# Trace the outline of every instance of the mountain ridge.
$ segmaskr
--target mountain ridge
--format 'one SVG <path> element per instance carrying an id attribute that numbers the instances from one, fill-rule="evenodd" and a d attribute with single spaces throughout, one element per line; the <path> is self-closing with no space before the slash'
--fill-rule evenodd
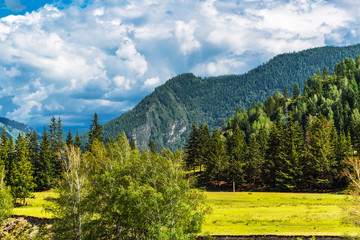
<path id="1" fill-rule="evenodd" d="M 277 91 L 282 91 L 285 85 L 291 90 L 296 82 L 303 90 L 305 80 L 314 74 L 325 66 L 332 72 L 336 63 L 347 58 L 354 58 L 360 54 L 360 44 L 342 47 L 319 47 L 293 53 L 286 53 L 278 55 L 246 73 L 238 75 L 225 75 L 214 77 L 197 77 L 191 73 L 181 74 L 169 80 L 162 85 L 158 87 L 131 110 L 104 124 L 103 131 L 105 138 L 115 137 L 124 130 L 128 137 L 132 137 L 141 149 L 146 148 L 149 141 L 153 140 L 160 147 L 168 147 L 172 149 L 182 147 L 188 135 L 192 121 L 196 124 L 208 123 L 210 129 L 221 125 L 222 120 L 234 114 L 237 108 L 246 108 L 254 102 L 262 102 Z"/>
<path id="2" fill-rule="evenodd" d="M 14 138 L 12 139 L 17 139 L 18 136 L 20 132 L 29 133 L 33 131 L 33 129 L 27 125 L 23 123 L 17 122 L 17 121 L 2 117 L 0 117 L 0 127 L 1 131 L 4 127 L 5 128 L 8 135 L 8 136 Z"/>

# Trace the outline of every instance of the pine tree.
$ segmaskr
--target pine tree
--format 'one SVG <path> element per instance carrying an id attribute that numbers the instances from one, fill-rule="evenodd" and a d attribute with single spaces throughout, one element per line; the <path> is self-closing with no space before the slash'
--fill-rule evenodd
<path id="1" fill-rule="evenodd" d="M 56 118 L 53 116 L 50 123 L 49 128 L 49 132 L 50 148 L 52 153 L 52 157 L 51 164 L 53 169 L 52 171 L 54 175 L 51 177 L 56 178 L 61 175 L 60 174 L 62 170 L 60 160 L 60 151 L 64 148 L 63 135 L 63 131 L 60 116 L 57 121 Z"/>
<path id="2" fill-rule="evenodd" d="M 240 183 L 244 180 L 244 172 L 245 164 L 247 153 L 247 145 L 245 141 L 245 135 L 243 131 L 241 130 L 237 124 L 235 124 L 232 137 L 228 140 L 229 144 L 229 163 L 227 172 L 228 174 L 228 181 L 232 181 L 233 183 L 233 192 L 235 189 L 235 182 L 239 184 Z"/>
<path id="3" fill-rule="evenodd" d="M 226 180 L 225 176 L 226 172 L 226 169 L 228 169 L 229 161 L 224 142 L 223 143 L 222 137 L 218 129 L 216 128 L 215 128 L 212 135 L 210 148 L 209 155 L 209 159 L 206 163 L 206 176 L 208 181 L 215 180 L 219 184 L 221 180 Z"/>
<path id="4" fill-rule="evenodd" d="M 293 99 L 296 99 L 299 95 L 300 97 L 300 91 L 299 86 L 296 82 L 293 88 L 293 94 L 292 92 L 293 96 L 292 95 Z"/>
<path id="5" fill-rule="evenodd" d="M 150 150 L 150 152 L 154 154 L 155 152 L 156 154 L 158 150 L 156 145 L 154 141 L 152 140 L 151 139 L 148 145 Z"/>
<path id="6" fill-rule="evenodd" d="M 288 99 L 290 96 L 287 86 L 285 86 L 283 90 L 283 96 L 286 98 L 284 99 Z"/>
<path id="7" fill-rule="evenodd" d="M 286 125 L 284 146 L 285 148 L 286 160 L 283 166 L 283 170 L 287 175 L 287 179 L 286 184 L 288 189 L 290 190 L 296 187 L 301 188 L 303 173 L 302 167 L 303 167 L 302 155 L 303 151 L 303 147 L 304 145 L 300 127 L 298 126 L 297 122 L 294 122 L 293 118 L 292 113 L 290 113 L 288 121 Z"/>
<path id="8" fill-rule="evenodd" d="M 201 171 L 201 166 L 206 163 L 205 162 L 208 158 L 209 151 L 211 138 L 209 129 L 207 124 L 203 125 L 201 125 L 198 131 L 199 135 L 198 142 L 197 147 L 198 145 L 198 151 L 199 155 L 196 163 L 200 168 L 200 173 Z"/>
<path id="9" fill-rule="evenodd" d="M 81 141 L 77 130 L 74 143 L 74 147 L 76 148 L 80 148 L 81 146 Z"/>
<path id="10" fill-rule="evenodd" d="M 200 155 L 199 150 L 199 135 L 200 135 L 199 131 L 196 127 L 194 123 L 193 123 L 189 138 L 187 140 L 185 149 L 186 157 L 185 161 L 187 169 L 192 169 L 192 167 L 195 171 L 195 167 L 198 161 L 199 155 Z"/>
<path id="11" fill-rule="evenodd" d="M 269 189 L 287 190 L 287 185 L 289 176 L 284 170 L 284 163 L 286 163 L 286 155 L 284 147 L 284 139 L 283 130 L 281 125 L 276 125 L 274 124 L 270 133 L 266 151 L 265 160 L 263 165 L 262 178 L 264 181 L 265 186 Z"/>
<path id="12" fill-rule="evenodd" d="M 6 130 L 4 127 L 3 129 L 0 141 L 0 167 L 3 166 L 5 170 L 5 172 L 9 171 L 9 163 L 10 145 L 9 147 L 10 141 L 7 135 Z M 5 179 L 5 176 L 4 177 Z"/>
<path id="13" fill-rule="evenodd" d="M 35 167 L 36 171 L 36 177 L 37 189 L 40 190 L 46 190 L 50 188 L 51 186 L 52 179 L 54 175 L 53 170 L 51 163 L 53 156 L 51 149 L 49 137 L 47 133 L 45 126 L 43 132 L 42 136 L 42 140 L 40 144 L 40 149 L 39 160 L 36 165 Z"/>
<path id="14" fill-rule="evenodd" d="M 96 139 L 101 142 L 104 142 L 104 138 L 102 134 L 102 125 L 100 125 L 98 121 L 98 117 L 96 113 L 95 113 L 92 121 L 92 125 L 90 126 L 90 130 L 88 134 L 89 134 L 89 140 L 88 144 L 87 149 L 90 149 L 90 147 L 94 140 Z"/>
<path id="15" fill-rule="evenodd" d="M 74 145 L 73 137 L 70 129 L 69 128 L 68 133 L 66 139 L 66 144 L 67 146 Z"/>
<path id="16" fill-rule="evenodd" d="M 37 172 L 36 165 L 38 164 L 39 160 L 39 148 L 37 132 L 34 130 L 33 132 L 26 134 L 27 136 L 27 145 L 29 152 L 29 160 L 31 164 L 32 168 L 32 173 L 34 177 L 35 182 L 36 184 L 36 176 Z"/>
<path id="17" fill-rule="evenodd" d="M 136 150 L 137 148 L 135 142 L 133 138 L 130 139 L 130 144 L 129 142 L 131 150 Z"/>
<path id="18" fill-rule="evenodd" d="M 254 133 L 250 136 L 249 149 L 247 153 L 247 161 L 245 167 L 245 177 L 247 182 L 253 184 L 254 187 L 260 183 L 262 182 L 261 176 L 262 174 L 262 167 L 264 163 L 264 155 L 262 154 L 261 147 L 257 140 Z"/>
<path id="19" fill-rule="evenodd" d="M 331 186 L 333 178 L 335 177 L 336 171 L 336 162 L 334 148 L 335 148 L 334 129 L 335 128 L 332 122 L 327 120 L 320 114 L 320 116 L 314 120 L 310 127 L 309 138 L 309 144 L 307 145 L 308 159 L 308 164 L 307 168 L 310 170 L 310 174 L 309 178 L 311 184 L 322 190 L 327 189 Z"/>
<path id="20" fill-rule="evenodd" d="M 27 142 L 25 138 L 22 134 L 19 134 L 16 144 L 15 165 L 10 181 L 11 183 L 11 192 L 15 200 L 18 199 L 23 200 L 23 204 L 25 204 L 25 198 L 31 197 L 34 187 L 36 186 L 33 181 L 31 161 L 30 163 L 29 158 L 29 151 L 27 147 Z"/>

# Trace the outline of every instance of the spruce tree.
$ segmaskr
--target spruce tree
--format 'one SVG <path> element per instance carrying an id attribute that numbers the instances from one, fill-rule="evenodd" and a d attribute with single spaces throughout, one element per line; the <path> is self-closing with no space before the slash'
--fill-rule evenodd
<path id="1" fill-rule="evenodd" d="M 293 99 L 296 99 L 299 95 L 300 97 L 300 91 L 299 86 L 296 82 L 293 88 L 293 92 L 292 95 Z"/>
<path id="2" fill-rule="evenodd" d="M 15 165 L 10 181 L 11 183 L 11 192 L 15 200 L 18 199 L 23 200 L 23 204 L 25 204 L 25 198 L 31 197 L 34 187 L 36 186 L 33 181 L 34 181 L 32 174 L 32 168 L 31 163 L 29 159 L 29 151 L 27 147 L 27 142 L 23 134 L 19 134 L 16 142 Z"/>
<path id="3" fill-rule="evenodd" d="M 73 137 L 70 129 L 69 128 L 68 133 L 66 139 L 66 144 L 67 146 L 74 145 Z"/>
<path id="4" fill-rule="evenodd" d="M 310 176 L 308 176 L 311 184 L 321 190 L 328 189 L 331 185 L 336 173 L 336 155 L 334 151 L 335 149 L 335 143 L 334 126 L 332 122 L 327 120 L 320 114 L 313 122 L 310 127 L 309 138 L 309 144 L 307 145 L 308 159 L 308 165 L 307 167 L 310 172 Z"/>
<path id="5" fill-rule="evenodd" d="M 38 164 L 39 160 L 39 151 L 38 136 L 36 131 L 34 130 L 33 132 L 26 134 L 27 136 L 27 145 L 29 152 L 29 159 L 31 163 L 32 169 L 32 173 L 34 177 L 35 182 L 36 184 L 36 178 L 37 170 L 36 165 Z"/>
<path id="6" fill-rule="evenodd" d="M 255 187 L 262 182 L 261 176 L 262 174 L 262 167 L 264 163 L 264 155 L 262 154 L 261 147 L 256 138 L 255 134 L 250 135 L 249 149 L 247 153 L 247 160 L 245 166 L 245 176 L 246 182 L 250 183 Z"/>
<path id="7" fill-rule="evenodd" d="M 185 161 L 187 169 L 195 169 L 196 164 L 197 164 L 200 153 L 199 152 L 199 138 L 200 134 L 194 123 L 193 123 L 189 138 L 187 140 L 185 149 L 186 157 Z"/>
<path id="8" fill-rule="evenodd" d="M 92 125 L 90 126 L 90 130 L 88 134 L 89 136 L 89 140 L 88 144 L 87 149 L 90 149 L 91 145 L 95 139 L 96 139 L 101 142 L 104 142 L 104 138 L 102 134 L 102 125 L 100 125 L 98 121 L 99 121 L 98 118 L 97 114 L 95 113 L 92 121 Z"/>
<path id="9" fill-rule="evenodd" d="M 210 148 L 209 153 L 209 160 L 207 161 L 206 168 L 206 176 L 208 181 L 215 180 L 219 185 L 220 181 L 222 181 L 226 180 L 225 176 L 227 171 L 225 170 L 229 168 L 229 159 L 224 142 L 223 143 L 222 137 L 218 129 L 216 128 L 215 128 L 212 135 Z"/>
<path id="10" fill-rule="evenodd" d="M 290 96 L 287 86 L 285 86 L 283 90 L 283 96 L 286 98 L 284 99 L 288 99 Z"/>
<path id="11" fill-rule="evenodd" d="M 211 137 L 209 129 L 207 124 L 203 125 L 201 125 L 198 131 L 199 135 L 198 142 L 197 147 L 198 145 L 198 151 L 199 155 L 196 163 L 200 168 L 200 173 L 201 171 L 201 166 L 206 163 L 204 162 L 208 159 L 208 155 L 210 146 Z"/>
<path id="12" fill-rule="evenodd" d="M 81 146 L 81 141 L 77 130 L 74 143 L 74 147 L 76 148 L 80 148 Z"/>
<path id="13" fill-rule="evenodd" d="M 39 160 L 36 165 L 35 167 L 36 171 L 36 177 L 37 189 L 40 190 L 45 190 L 50 188 L 51 186 L 52 179 L 54 175 L 53 170 L 51 163 L 52 157 L 53 159 L 53 154 L 51 150 L 50 141 L 45 126 L 43 132 L 42 136 L 42 140 L 40 144 L 40 149 Z"/>
<path id="14" fill-rule="evenodd" d="M 235 124 L 232 137 L 228 140 L 229 144 L 229 158 L 230 156 L 228 168 L 229 167 L 227 171 L 228 175 L 227 177 L 228 181 L 232 181 L 233 183 L 233 190 L 235 189 L 234 185 L 236 181 L 237 184 L 241 183 L 244 179 L 244 172 L 245 164 L 247 153 L 247 145 L 245 141 L 245 135 L 243 131 L 241 130 L 237 124 Z"/>
<path id="15" fill-rule="evenodd" d="M 286 186 L 290 190 L 296 187 L 301 188 L 302 182 L 303 172 L 302 167 L 303 169 L 303 163 L 302 159 L 303 147 L 304 145 L 300 127 L 299 127 L 297 122 L 294 122 L 293 118 L 292 113 L 290 113 L 288 121 L 286 125 L 285 136 L 285 140 L 284 144 L 286 157 L 286 161 L 284 161 L 283 170 L 287 175 Z"/>
<path id="16" fill-rule="evenodd" d="M 0 141 L 0 167 L 3 166 L 5 170 L 4 172 L 10 171 L 9 170 L 10 167 L 9 164 L 10 144 L 10 141 L 7 135 L 6 130 L 4 127 L 3 129 Z M 4 178 L 6 181 L 5 175 Z"/>
<path id="17" fill-rule="evenodd" d="M 129 143 L 130 145 L 131 150 L 136 150 L 137 148 L 135 142 L 133 138 L 131 138 Z"/>
<path id="18" fill-rule="evenodd" d="M 158 150 L 156 145 L 154 141 L 152 140 L 150 140 L 149 144 L 148 144 L 150 152 L 154 154 L 155 152 L 156 154 Z"/>
<path id="19" fill-rule="evenodd" d="M 284 145 L 284 140 L 283 129 L 281 125 L 277 125 L 273 124 L 272 129 L 270 133 L 266 151 L 265 160 L 263 165 L 262 178 L 264 181 L 265 186 L 269 189 L 274 190 L 274 189 L 279 190 L 287 190 L 287 186 L 289 175 L 284 170 L 284 168 L 287 164 L 286 155 Z"/>

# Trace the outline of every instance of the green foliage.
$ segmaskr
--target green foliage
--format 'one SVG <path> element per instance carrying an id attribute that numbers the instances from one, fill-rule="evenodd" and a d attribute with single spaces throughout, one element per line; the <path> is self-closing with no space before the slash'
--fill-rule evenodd
<path id="1" fill-rule="evenodd" d="M 105 139 L 104 138 L 102 134 L 102 125 L 100 125 L 98 121 L 98 117 L 96 113 L 95 113 L 92 121 L 92 125 L 90 126 L 90 130 L 88 134 L 89 136 L 89 140 L 87 148 L 90 149 L 90 147 L 93 141 L 96 139 L 101 142 Z"/>
<path id="2" fill-rule="evenodd" d="M 358 107 L 360 103 L 359 93 L 360 69 L 352 59 L 345 59 L 336 65 L 334 74 L 330 74 L 326 68 L 306 80 L 303 95 L 297 95 L 296 90 L 293 98 L 287 98 L 286 88 L 283 95 L 278 92 L 267 98 L 263 104 L 254 103 L 245 110 L 238 108 L 233 116 L 228 117 L 227 126 L 223 126 L 222 132 L 214 129 L 212 140 L 200 138 L 194 123 L 186 148 L 188 165 L 205 158 L 205 174 L 200 173 L 201 182 L 205 185 L 212 185 L 221 184 L 230 188 L 231 182 L 236 182 L 244 187 L 250 188 L 265 187 L 272 190 L 281 191 L 326 191 L 346 188 L 349 182 L 342 174 L 347 167 L 343 162 L 351 156 L 360 154 L 360 115 Z M 206 145 L 211 146 L 208 151 L 200 151 L 201 147 Z M 360 58 L 357 58 L 359 64 Z M 223 150 L 224 146 L 227 151 Z"/>
<path id="3" fill-rule="evenodd" d="M 19 135 L 16 144 L 16 151 L 15 156 L 14 167 L 11 174 L 10 179 L 11 192 L 15 200 L 18 199 L 23 200 L 23 204 L 25 204 L 25 198 L 32 197 L 32 193 L 35 186 L 34 179 L 33 179 L 31 163 L 29 159 L 29 150 L 27 147 L 27 143 L 26 139 L 23 135 Z"/>
<path id="4" fill-rule="evenodd" d="M 54 209 L 55 220 L 53 229 L 57 238 L 96 239 L 188 239 L 200 231 L 207 208 L 205 208 L 203 194 L 191 188 L 184 174 L 182 167 L 183 155 L 181 151 L 173 153 L 169 150 L 164 150 L 160 153 L 147 151 L 141 152 L 131 149 L 129 142 L 123 132 L 114 141 L 110 140 L 106 146 L 96 138 L 87 152 L 82 155 L 77 149 L 65 147 L 65 151 L 61 158 L 64 166 L 63 179 L 59 187 L 60 197 L 55 201 L 56 205 Z"/>
<path id="5" fill-rule="evenodd" d="M 5 170 L 4 166 L 0 166 L 0 224 L 3 223 L 1 222 L 11 216 L 13 207 L 12 196 L 10 191 L 10 187 L 6 186 L 4 181 L 5 175 Z"/>
<path id="6" fill-rule="evenodd" d="M 54 176 L 53 169 L 51 163 L 51 162 L 53 158 L 53 153 L 51 152 L 51 148 L 48 134 L 46 129 L 45 126 L 43 132 L 42 136 L 42 140 L 40 144 L 40 149 L 39 158 L 37 162 L 35 162 L 34 166 L 35 172 L 34 170 L 34 175 L 38 190 L 45 190 L 49 189 L 51 185 L 52 179 Z"/>

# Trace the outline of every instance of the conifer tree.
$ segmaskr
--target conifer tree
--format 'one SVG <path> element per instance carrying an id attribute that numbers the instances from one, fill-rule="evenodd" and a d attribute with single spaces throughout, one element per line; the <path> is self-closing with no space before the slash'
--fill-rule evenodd
<path id="1" fill-rule="evenodd" d="M 77 130 L 74 143 L 74 147 L 76 148 L 80 148 L 81 146 L 81 141 Z"/>
<path id="2" fill-rule="evenodd" d="M 244 170 L 247 153 L 247 146 L 245 140 L 245 135 L 243 131 L 241 130 L 237 124 L 235 124 L 232 137 L 229 140 L 229 153 L 230 156 L 228 168 L 229 167 L 228 171 L 227 169 L 228 177 L 228 182 L 229 180 L 233 182 L 233 190 L 235 190 L 234 186 L 235 182 L 239 184 L 243 181 L 244 177 Z"/>
<path id="3" fill-rule="evenodd" d="M 200 155 L 199 150 L 198 144 L 199 140 L 199 131 L 196 127 L 194 123 L 193 123 L 189 138 L 187 140 L 185 149 L 186 157 L 185 161 L 186 163 L 186 167 L 189 169 L 193 168 L 195 171 L 195 167 L 198 161 L 199 155 Z"/>
<path id="4" fill-rule="evenodd" d="M 31 197 L 35 185 L 33 181 L 34 180 L 32 174 L 32 168 L 31 163 L 29 159 L 29 151 L 27 147 L 27 142 L 25 137 L 21 134 L 19 134 L 16 144 L 15 165 L 10 181 L 11 183 L 11 192 L 15 200 L 18 199 L 23 200 L 23 204 L 25 204 L 25 198 Z"/>
<path id="5" fill-rule="evenodd" d="M 63 148 L 64 147 L 63 136 L 63 131 L 60 116 L 57 121 L 56 118 L 53 116 L 50 121 L 51 121 L 49 127 L 49 132 L 50 148 L 52 153 L 52 157 L 51 164 L 53 169 L 52 173 L 53 172 L 54 176 L 51 177 L 56 178 L 60 175 L 60 174 L 62 170 L 60 160 L 60 152 Z"/>
<path id="6" fill-rule="evenodd" d="M 303 169 L 302 171 L 303 165 L 302 156 L 304 143 L 302 137 L 301 130 L 297 123 L 293 119 L 292 113 L 290 113 L 288 121 L 286 125 L 285 136 L 285 140 L 284 144 L 286 157 L 286 161 L 284 161 L 283 170 L 287 175 L 286 186 L 290 190 L 296 187 L 301 188 L 303 173 Z"/>
<path id="7" fill-rule="evenodd" d="M 206 163 L 206 171 L 207 179 L 210 180 L 215 180 L 219 184 L 221 180 L 226 180 L 224 176 L 226 174 L 225 171 L 229 166 L 229 159 L 226 150 L 225 145 L 222 139 L 222 137 L 218 129 L 216 127 L 212 135 L 210 148 L 209 155 L 209 159 Z"/>
<path id="8" fill-rule="evenodd" d="M 131 150 L 136 150 L 137 148 L 135 142 L 133 138 L 130 139 L 130 144 L 129 142 Z"/>
<path id="9" fill-rule="evenodd" d="M 90 130 L 88 134 L 89 134 L 89 140 L 88 144 L 87 149 L 90 149 L 92 142 L 96 139 L 101 142 L 105 141 L 104 140 L 104 138 L 102 134 L 102 125 L 100 125 L 98 121 L 99 121 L 98 118 L 97 114 L 95 113 L 92 121 L 92 125 L 90 126 Z"/>
<path id="10" fill-rule="evenodd" d="M 270 133 L 266 151 L 265 159 L 263 167 L 262 176 L 264 183 L 268 189 L 276 189 L 287 190 L 287 185 L 289 176 L 284 170 L 284 163 L 286 163 L 286 155 L 284 147 L 284 139 L 283 130 L 281 125 L 276 125 L 274 124 Z"/>
<path id="11" fill-rule="evenodd" d="M 290 96 L 287 86 L 285 86 L 283 90 L 283 96 L 286 98 L 284 99 L 288 99 Z"/>
<path id="12" fill-rule="evenodd" d="M 200 173 L 201 171 L 201 166 L 206 163 L 205 162 L 208 158 L 209 151 L 211 138 L 209 129 L 207 124 L 203 125 L 201 125 L 198 131 L 199 137 L 197 146 L 199 155 L 196 163 L 200 168 Z"/>
<path id="13" fill-rule="evenodd" d="M 68 133 L 66 138 L 66 142 L 67 146 L 74 145 L 73 137 L 70 129 L 69 128 Z"/>
<path id="14" fill-rule="evenodd" d="M 311 183 L 322 190 L 323 190 L 331 185 L 335 174 L 336 174 L 336 167 L 335 154 L 334 150 L 335 144 L 333 130 L 334 126 L 332 122 L 327 120 L 320 114 L 320 116 L 316 118 L 310 128 L 309 144 L 307 145 L 308 159 L 308 167 L 311 171 L 310 180 Z"/>
<path id="15" fill-rule="evenodd" d="M 6 130 L 7 129 L 3 128 L 1 137 L 0 142 L 0 167 L 3 166 L 4 168 L 4 172 L 6 172 L 10 170 L 9 162 L 10 146 L 10 141 L 7 135 Z M 6 179 L 5 177 L 4 175 L 4 179 Z"/>
<path id="16" fill-rule="evenodd" d="M 51 186 L 52 179 L 54 175 L 52 166 L 51 165 L 51 161 L 53 157 L 53 153 L 51 152 L 51 148 L 48 134 L 46 129 L 45 126 L 43 132 L 42 136 L 42 140 L 40 144 L 40 149 L 39 160 L 36 165 L 35 167 L 36 171 L 36 179 L 37 189 L 40 190 L 45 190 L 50 188 Z"/>
<path id="17" fill-rule="evenodd" d="M 300 91 L 299 86 L 296 82 L 293 88 L 293 91 L 292 96 L 293 94 L 293 99 L 296 99 L 299 95 L 300 97 Z"/>
<path id="18" fill-rule="evenodd" d="M 262 154 L 261 147 L 257 140 L 254 133 L 250 136 L 249 149 L 247 153 L 247 161 L 245 167 L 245 174 L 246 182 L 251 183 L 255 186 L 260 183 L 262 182 L 261 176 L 262 174 L 262 167 L 264 163 L 264 155 Z"/>
<path id="19" fill-rule="evenodd" d="M 148 144 L 150 152 L 153 153 L 157 153 L 158 150 L 156 145 L 154 141 L 152 140 L 150 140 L 149 144 Z"/>
<path id="20" fill-rule="evenodd" d="M 27 140 L 27 146 L 29 150 L 29 159 L 31 163 L 32 167 L 33 175 L 34 175 L 36 171 L 35 166 L 37 161 L 38 163 L 39 159 L 39 148 L 37 132 L 34 130 L 33 132 L 29 133 L 26 134 Z"/>

